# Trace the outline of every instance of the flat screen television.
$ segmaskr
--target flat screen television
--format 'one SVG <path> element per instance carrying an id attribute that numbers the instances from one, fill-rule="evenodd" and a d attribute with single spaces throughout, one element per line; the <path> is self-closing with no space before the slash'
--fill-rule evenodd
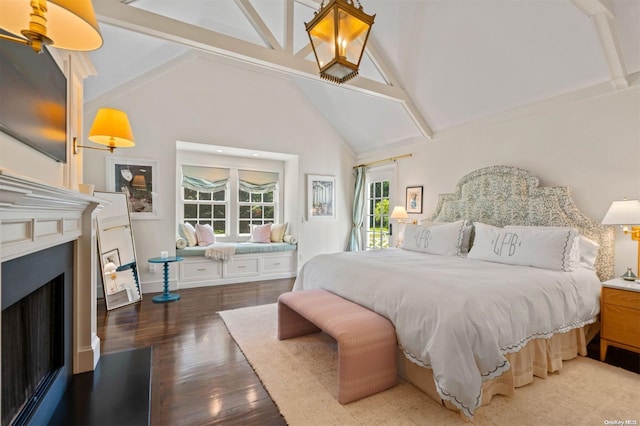
<path id="1" fill-rule="evenodd" d="M 38 55 L 28 46 L 0 39 L 0 130 L 18 140 L 59 162 L 66 163 L 67 117 L 67 81 L 64 74 L 48 51 L 44 49 Z"/>

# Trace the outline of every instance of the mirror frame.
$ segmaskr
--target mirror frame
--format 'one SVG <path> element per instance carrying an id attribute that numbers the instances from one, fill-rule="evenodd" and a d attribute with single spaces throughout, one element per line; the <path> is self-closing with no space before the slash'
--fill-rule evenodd
<path id="1" fill-rule="evenodd" d="M 110 204 L 116 201 L 126 207 L 126 211 L 118 212 L 117 217 L 127 218 L 121 223 L 104 230 L 101 225 L 106 219 L 100 215 L 106 211 L 103 207 L 96 212 L 96 224 L 97 246 L 106 309 L 111 310 L 141 302 L 143 297 L 140 285 L 139 275 L 137 267 L 137 258 L 132 227 L 129 200 L 126 193 L 118 192 L 94 191 L 94 196 Z M 105 251 L 102 247 L 107 237 L 103 234 L 108 229 L 128 229 L 130 238 L 133 261 L 122 265 L 119 259 L 121 247 L 112 247 Z M 108 292 L 105 282 L 108 279 L 114 280 L 115 291 Z M 131 296 L 133 290 L 137 291 L 137 298 Z M 115 264 L 106 271 L 106 266 L 111 263 Z M 121 299 L 127 297 L 120 303 L 112 299 Z M 117 281 L 126 283 L 120 285 L 119 291 Z M 123 201 L 118 200 L 121 196 Z"/>

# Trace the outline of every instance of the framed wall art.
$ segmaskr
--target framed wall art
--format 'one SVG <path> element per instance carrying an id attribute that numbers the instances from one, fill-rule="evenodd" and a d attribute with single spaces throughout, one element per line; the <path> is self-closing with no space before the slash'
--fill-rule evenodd
<path id="1" fill-rule="evenodd" d="M 335 176 L 311 175 L 307 175 L 307 198 L 308 220 L 329 220 L 336 219 L 336 197 Z"/>
<path id="2" fill-rule="evenodd" d="M 106 173 L 107 191 L 116 192 L 123 192 L 128 194 L 131 217 L 133 219 L 155 219 L 159 218 L 158 209 L 158 183 L 159 169 L 158 162 L 154 160 L 147 160 L 131 158 L 106 157 Z"/>
<path id="3" fill-rule="evenodd" d="M 109 263 L 113 263 L 116 267 L 120 267 L 121 266 L 121 262 L 118 248 L 116 248 L 102 254 L 102 264 L 105 265 Z"/>
<path id="4" fill-rule="evenodd" d="M 408 214 L 422 214 L 423 196 L 423 186 L 410 186 L 406 188 L 406 204 L 405 208 Z"/>

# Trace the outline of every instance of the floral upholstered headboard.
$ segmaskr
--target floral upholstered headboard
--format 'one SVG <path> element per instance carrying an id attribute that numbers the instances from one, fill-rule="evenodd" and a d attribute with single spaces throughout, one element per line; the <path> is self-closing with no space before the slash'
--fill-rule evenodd
<path id="1" fill-rule="evenodd" d="M 506 166 L 493 166 L 474 171 L 463 177 L 456 186 L 455 193 L 439 195 L 438 203 L 434 212 L 427 220 L 449 222 L 462 219 L 490 224 L 495 226 L 518 225 L 541 226 L 567 226 L 576 228 L 584 236 L 598 243 L 600 247 L 595 266 L 600 280 L 606 280 L 612 277 L 614 265 L 614 228 L 603 226 L 587 217 L 578 210 L 571 197 L 571 190 L 567 187 L 539 187 L 539 179 L 532 173 L 522 169 Z"/>

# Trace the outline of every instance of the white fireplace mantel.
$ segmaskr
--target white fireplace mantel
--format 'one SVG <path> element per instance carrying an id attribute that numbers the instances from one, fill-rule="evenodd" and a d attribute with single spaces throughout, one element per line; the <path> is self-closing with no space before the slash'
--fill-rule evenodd
<path id="1" fill-rule="evenodd" d="M 100 341 L 97 335 L 96 295 L 96 281 L 97 257 L 96 253 L 95 212 L 101 203 L 100 199 L 64 188 L 50 185 L 15 173 L 9 170 L 0 168 L 0 263 L 16 258 L 67 242 L 75 242 L 74 257 L 73 366 L 73 374 L 94 370 L 100 356 Z M 3 283 L 0 277 L 0 290 Z"/>

